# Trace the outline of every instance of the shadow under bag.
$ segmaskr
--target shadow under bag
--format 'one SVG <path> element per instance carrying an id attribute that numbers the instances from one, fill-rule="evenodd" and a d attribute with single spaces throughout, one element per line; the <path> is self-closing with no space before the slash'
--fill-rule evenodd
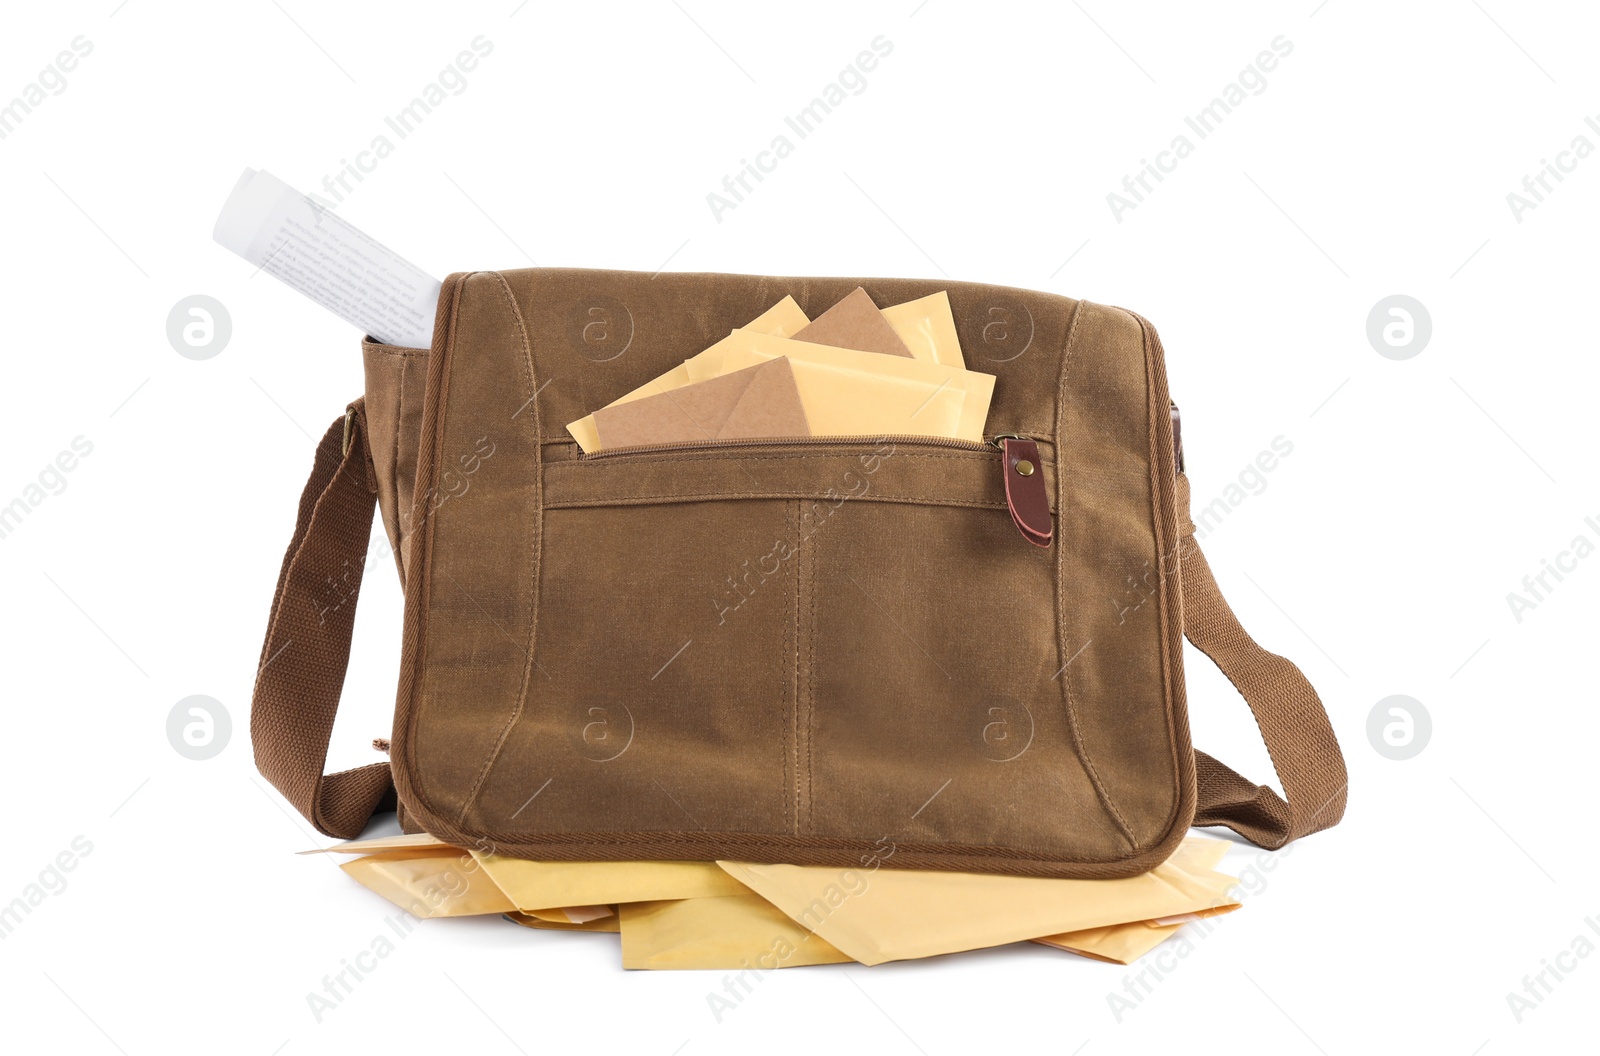
<path id="1" fill-rule="evenodd" d="M 255 689 L 251 728 L 258 768 L 323 834 L 353 838 L 376 810 L 397 805 L 405 828 L 504 855 L 551 860 L 719 859 L 1103 878 L 1140 874 L 1169 857 L 1190 825 L 1224 826 L 1270 849 L 1337 823 L 1346 809 L 1346 768 L 1320 699 L 1295 665 L 1260 648 L 1238 624 L 1196 543 L 1159 338 L 1138 315 L 1045 293 L 963 283 L 532 269 L 456 274 L 445 281 L 431 350 L 365 344 L 366 391 L 321 440 L 279 580 Z M 635 389 L 791 294 L 811 318 L 860 285 L 882 306 L 947 291 L 970 368 L 997 376 L 984 444 L 906 436 L 719 442 L 582 454 L 564 426 Z M 375 507 L 380 509 L 405 590 L 404 638 L 390 761 L 324 775 Z M 1184 636 L 1215 661 L 1250 704 L 1284 791 L 1283 797 L 1190 746 L 1182 664 Z"/>

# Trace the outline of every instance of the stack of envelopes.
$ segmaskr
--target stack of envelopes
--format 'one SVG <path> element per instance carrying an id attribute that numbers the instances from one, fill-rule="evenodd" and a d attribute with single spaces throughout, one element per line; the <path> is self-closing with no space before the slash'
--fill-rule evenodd
<path id="1" fill-rule="evenodd" d="M 792 297 L 786 297 L 756 319 L 676 367 L 567 427 L 584 452 L 760 438 L 922 436 L 981 441 L 995 377 L 965 369 L 947 295 L 943 292 L 880 310 L 860 287 L 811 322 Z"/>
<path id="2" fill-rule="evenodd" d="M 1030 941 L 1113 963 L 1129 964 L 1177 932 L 1185 923 L 1236 909 L 1235 878 L 1216 871 L 1229 843 L 1191 836 L 1165 863 L 1142 875 L 1118 880 L 1068 880 L 890 868 L 871 856 L 859 867 L 775 865 L 726 861 L 588 862 L 529 861 L 454 847 L 425 834 L 382 838 L 335 845 L 328 852 L 359 855 L 341 866 L 359 882 L 420 919 L 496 914 L 530 928 L 620 933 L 624 968 L 767 969 L 854 961 L 869 965 Z"/>

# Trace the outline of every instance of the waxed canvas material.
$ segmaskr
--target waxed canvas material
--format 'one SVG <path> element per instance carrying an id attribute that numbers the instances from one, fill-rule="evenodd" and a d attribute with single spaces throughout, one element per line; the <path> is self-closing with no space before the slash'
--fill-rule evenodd
<path id="1" fill-rule="evenodd" d="M 363 343 L 366 428 L 373 465 L 373 478 L 386 535 L 404 583 L 406 546 L 413 503 L 424 391 L 427 375 L 428 350 L 402 348 L 369 340 Z"/>
<path id="2" fill-rule="evenodd" d="M 378 503 L 406 585 L 405 637 L 391 759 L 403 817 L 447 840 L 522 857 L 581 860 L 682 858 L 966 869 L 1058 876 L 1131 876 L 1165 859 L 1195 816 L 1195 761 L 1184 712 L 1179 577 L 1170 574 L 1180 544 L 1169 403 L 1159 343 L 1134 314 L 1055 295 L 950 281 L 831 279 L 536 269 L 455 275 L 446 281 L 432 350 L 367 345 L 366 430 Z M 898 439 L 804 445 L 756 444 L 582 457 L 563 427 L 681 362 L 790 294 L 813 319 L 859 285 L 882 307 L 947 289 L 969 368 L 997 376 L 986 435 L 1016 434 L 1037 440 L 1056 524 L 1050 548 L 1029 546 L 1007 516 L 999 453 Z"/>

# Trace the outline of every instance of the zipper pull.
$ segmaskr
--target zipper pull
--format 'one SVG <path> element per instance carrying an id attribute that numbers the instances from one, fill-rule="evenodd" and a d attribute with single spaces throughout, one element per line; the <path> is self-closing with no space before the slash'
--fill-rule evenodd
<path id="1" fill-rule="evenodd" d="M 1050 547 L 1053 536 L 1053 524 L 1042 464 L 1035 441 L 1012 435 L 995 436 L 993 442 L 1002 452 L 1001 462 L 1008 508 L 1015 525 L 1029 543 L 1042 548 Z"/>

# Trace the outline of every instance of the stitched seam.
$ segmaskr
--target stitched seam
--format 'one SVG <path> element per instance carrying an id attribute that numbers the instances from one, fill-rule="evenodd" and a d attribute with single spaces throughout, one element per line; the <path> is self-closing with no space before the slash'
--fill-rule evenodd
<path id="1" fill-rule="evenodd" d="M 425 688 L 429 635 L 428 610 L 432 598 L 433 538 L 434 522 L 427 516 L 417 525 L 414 500 L 412 521 L 417 530 L 412 546 L 417 574 L 415 592 L 408 578 L 400 686 L 391 749 L 391 765 L 398 797 L 414 820 L 431 822 L 428 828 L 451 826 L 426 798 L 416 774 L 415 756 L 411 748 L 418 721 L 417 703 Z M 450 376 L 462 288 L 472 272 L 447 280 L 440 299 L 448 292 L 450 301 L 442 334 L 436 326 L 436 338 L 440 343 L 440 355 L 430 360 L 424 403 L 417 480 L 432 485 L 437 469 L 436 455 L 448 402 Z M 430 401 L 435 418 L 429 421 Z M 406 646 L 414 650 L 407 661 Z"/>
<path id="2" fill-rule="evenodd" d="M 795 836 L 787 833 L 759 833 L 700 830 L 673 832 L 658 830 L 612 833 L 552 833 L 546 838 L 519 836 L 514 839 L 497 838 L 493 833 L 453 827 L 434 834 L 442 839 L 491 840 L 502 853 L 506 848 L 525 847 L 536 848 L 569 844 L 585 846 L 656 844 L 666 843 L 702 851 L 707 844 L 718 843 L 743 847 L 811 847 L 853 850 L 877 846 L 867 840 L 844 837 Z M 1095 864 L 1118 864 L 1139 856 L 1114 859 L 1059 853 L 1050 847 L 953 844 L 897 844 L 897 851 L 934 858 L 968 857 L 978 859 L 1037 859 L 1042 861 Z"/>
<path id="3" fill-rule="evenodd" d="M 808 622 L 808 632 L 806 742 L 806 777 L 807 791 L 806 808 L 807 819 L 806 829 L 810 831 L 814 799 L 814 775 L 813 754 L 817 711 L 815 691 L 817 626 L 816 615 L 816 555 L 812 553 L 808 562 L 809 585 L 807 595 L 809 609 Z"/>
<path id="4" fill-rule="evenodd" d="M 793 577 L 794 601 L 793 634 L 793 659 L 792 676 L 794 688 L 794 703 L 790 717 L 794 730 L 794 808 L 792 820 L 792 830 L 797 837 L 800 833 L 801 815 L 804 808 L 804 791 L 801 766 L 803 742 L 801 733 L 804 702 L 800 679 L 802 642 L 801 637 L 802 614 L 804 606 L 802 586 L 802 561 L 806 560 L 802 544 L 798 542 L 805 529 L 805 512 L 801 503 L 797 500 L 794 505 L 793 531 L 789 535 L 797 540 Z"/>
<path id="5" fill-rule="evenodd" d="M 533 516 L 539 519 L 534 531 L 539 545 L 533 546 L 528 585 L 530 604 L 526 657 L 516 702 L 470 790 L 464 800 L 455 824 L 464 826 L 467 813 L 476 805 L 489 776 L 502 753 L 511 732 L 524 711 L 534 664 L 534 650 L 539 610 L 539 581 L 543 531 L 542 488 L 538 449 L 536 445 L 533 454 L 535 465 L 531 478 L 534 495 Z M 497 271 L 491 273 L 498 279 L 522 341 L 524 374 L 532 408 L 528 419 L 535 439 L 538 435 L 538 409 L 534 395 L 537 391 L 533 373 L 531 343 L 519 309 L 504 275 Z"/>
<path id="6" fill-rule="evenodd" d="M 1182 632 L 1181 565 L 1170 574 L 1162 573 L 1159 600 L 1164 698 L 1175 785 L 1172 810 L 1167 820 L 1166 831 L 1174 836 L 1185 827 L 1177 824 L 1183 813 L 1185 786 L 1183 760 L 1178 729 L 1180 720 L 1176 703 L 1178 689 L 1172 676 L 1174 661 L 1172 642 L 1177 641 L 1178 663 L 1181 667 Z M 1156 378 L 1158 359 L 1164 374 L 1164 351 L 1154 327 L 1138 313 L 1129 312 L 1140 324 L 1144 340 L 1147 380 L 1149 386 L 1152 525 L 1159 562 L 1168 553 L 1167 538 L 1163 530 L 1161 481 L 1170 472 L 1174 482 L 1172 496 L 1176 502 L 1176 469 L 1172 462 L 1172 443 L 1161 444 L 1163 418 L 1170 423 L 1170 407 L 1161 405 Z M 1178 524 L 1179 542 L 1171 551 L 1181 563 L 1183 527 Z M 1198 807 L 1198 786 L 1189 814 L 1190 821 Z M 1185 507 L 1182 511 L 1173 510 L 1175 520 L 1179 512 L 1187 519 L 1189 510 Z M 1191 741 L 1189 760 L 1192 769 L 1194 757 Z M 1175 621 L 1180 629 L 1174 634 Z"/>
<path id="7" fill-rule="evenodd" d="M 402 516 L 409 516 L 409 511 L 400 510 L 400 474 L 399 470 L 401 443 L 401 424 L 404 416 L 406 379 L 409 363 L 403 362 L 401 366 L 399 392 L 395 408 L 394 444 L 391 457 L 392 463 L 393 493 L 395 497 L 395 536 L 399 539 L 402 527 L 400 521 Z"/>
<path id="8" fill-rule="evenodd" d="M 1118 825 L 1132 850 L 1139 851 L 1138 845 L 1127 822 L 1108 794 L 1081 731 L 1071 690 L 1070 664 L 1061 674 L 1061 692 L 1072 744 L 1104 809 Z M 1068 328 L 1062 351 L 1062 363 L 1057 402 L 1055 443 L 1059 451 L 1064 431 L 1067 384 L 1073 357 L 1073 341 L 1086 302 L 1079 302 Z M 1066 539 L 1063 531 L 1056 556 L 1057 632 L 1060 656 L 1069 657 L 1065 632 L 1067 623 L 1065 614 L 1066 596 L 1064 571 L 1066 559 Z M 1065 490 L 1066 475 L 1058 472 L 1056 476 L 1058 493 Z M 1065 498 L 1063 494 L 1058 499 L 1058 507 L 1065 507 Z"/>
<path id="9" fill-rule="evenodd" d="M 781 724 L 783 766 L 786 772 L 782 790 L 782 813 L 786 829 L 794 827 L 796 814 L 792 807 L 791 786 L 796 779 L 796 763 L 793 756 L 792 735 L 793 716 L 790 706 L 790 679 L 783 676 L 780 669 Z M 790 619 L 791 585 L 786 583 L 781 592 L 783 597 L 782 632 L 786 640 L 793 632 Z M 784 531 L 790 533 L 792 526 L 790 511 L 786 504 L 784 508 Z M 784 653 L 788 652 L 788 641 L 783 644 Z"/>

